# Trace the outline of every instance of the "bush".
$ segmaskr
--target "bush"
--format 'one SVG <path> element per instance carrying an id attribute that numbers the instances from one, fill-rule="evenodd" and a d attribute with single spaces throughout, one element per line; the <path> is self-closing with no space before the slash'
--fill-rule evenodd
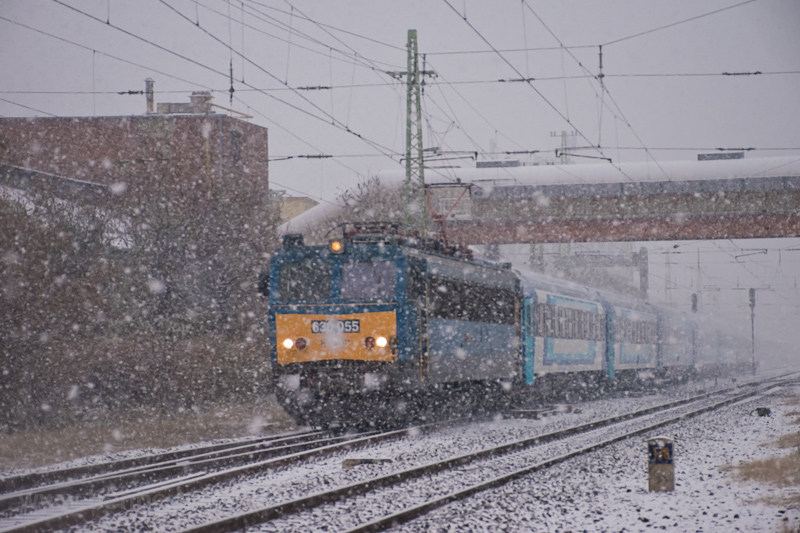
<path id="1" fill-rule="evenodd" d="M 200 258 L 181 252 L 176 258 L 174 245 L 167 252 L 142 241 L 128 250 L 109 246 L 109 225 L 119 224 L 97 210 L 37 199 L 31 203 L 0 197 L 0 365 L 0 425 L 10 429 L 40 425 L 59 425 L 82 419 L 142 408 L 162 410 L 203 407 L 215 402 L 246 401 L 269 390 L 268 356 L 265 309 L 255 290 L 262 257 L 258 243 L 243 243 L 252 233 L 229 239 L 213 255 Z M 173 254 L 173 261 L 164 261 L 165 255 Z"/>

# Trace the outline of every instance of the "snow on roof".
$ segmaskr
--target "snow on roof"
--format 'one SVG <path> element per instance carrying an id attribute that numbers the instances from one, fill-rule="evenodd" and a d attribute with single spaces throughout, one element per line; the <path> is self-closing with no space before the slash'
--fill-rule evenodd
<path id="1" fill-rule="evenodd" d="M 615 165 L 608 163 L 508 167 L 492 168 L 425 169 L 425 183 L 453 183 L 459 178 L 461 182 L 476 183 L 489 181 L 496 182 L 496 186 L 529 185 L 555 185 L 671 181 L 714 180 L 769 177 L 800 176 L 800 156 L 784 156 L 786 157 L 698 161 L 678 161 L 631 163 Z M 404 180 L 405 173 L 401 170 L 381 171 L 377 176 L 381 182 L 389 183 Z"/>
<path id="2" fill-rule="evenodd" d="M 607 183 L 658 182 L 705 180 L 720 180 L 800 176 L 800 156 L 784 156 L 786 157 L 699 161 L 677 161 L 634 163 L 615 165 L 607 163 L 486 168 L 475 168 L 425 169 L 425 180 L 427 184 L 446 183 L 472 183 L 486 188 L 534 185 L 567 185 Z M 328 203 L 322 203 L 277 228 L 280 233 L 303 233 L 329 220 L 341 211 L 342 207 Z M 381 171 L 375 176 L 385 187 L 401 186 L 405 178 L 405 171 L 401 170 Z"/>

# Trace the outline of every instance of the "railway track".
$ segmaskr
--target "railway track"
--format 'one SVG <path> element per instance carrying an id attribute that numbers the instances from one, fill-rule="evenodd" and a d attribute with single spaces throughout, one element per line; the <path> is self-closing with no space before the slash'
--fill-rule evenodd
<path id="1" fill-rule="evenodd" d="M 3 486 L 13 490 L 0 494 L 0 531 L 48 531 L 80 524 L 106 515 L 124 511 L 143 503 L 149 503 L 178 494 L 182 494 L 240 477 L 304 461 L 309 459 L 404 437 L 410 432 L 428 432 L 459 422 L 445 421 L 408 429 L 340 435 L 317 431 L 279 437 L 267 437 L 244 443 L 240 442 L 205 447 L 100 464 L 6 478 Z"/>
<path id="2" fill-rule="evenodd" d="M 262 524 L 275 531 L 313 529 L 316 521 L 325 520 L 318 527 L 326 526 L 331 530 L 346 530 L 350 533 L 384 530 L 417 518 L 444 505 L 502 485 L 519 478 L 643 433 L 763 394 L 771 393 L 780 389 L 781 383 L 770 383 L 763 385 L 747 385 L 736 389 L 752 388 L 745 392 L 729 389 L 713 392 L 655 407 L 481 450 L 336 488 L 268 507 L 232 516 L 185 530 L 194 533 L 235 531 Z M 382 515 L 351 527 L 336 527 L 354 521 L 352 510 L 365 510 L 371 515 Z M 409 494 L 429 494 L 433 492 L 442 493 L 404 507 L 398 502 L 409 501 Z M 456 490 L 436 490 L 437 486 L 458 486 Z"/>
<path id="3" fill-rule="evenodd" d="M 171 457 L 163 461 L 140 457 L 138 465 L 115 463 L 127 468 L 122 472 L 105 472 L 74 480 L 75 472 L 51 473 L 49 480 L 63 479 L 59 482 L 3 494 L 0 503 L 6 509 L 0 522 L 0 531 L 43 531 L 83 524 L 112 514 L 126 511 L 138 505 L 151 505 L 158 501 L 311 459 L 404 437 L 409 433 L 427 433 L 458 422 L 450 421 L 411 429 L 374 434 L 327 436 L 320 431 L 267 439 L 259 442 L 237 443 L 226 450 L 217 446 L 192 450 L 194 456 Z M 613 423 L 640 418 L 656 412 L 662 408 L 651 408 L 507 444 L 439 462 L 317 494 L 253 512 L 238 515 L 200 527 L 197 531 L 223 531 L 240 529 L 254 523 L 280 519 L 317 507 L 408 482 L 421 477 L 466 466 L 479 461 L 510 454 L 542 444 L 597 429 Z M 675 402 L 667 406 L 673 408 L 719 394 L 730 394 L 733 388 Z M 750 391 L 741 397 L 757 393 Z"/>
<path id="4" fill-rule="evenodd" d="M 0 476 L 0 494 L 29 489 L 39 486 L 59 483 L 112 472 L 119 472 L 129 469 L 133 469 L 170 461 L 177 461 L 208 453 L 223 452 L 237 447 L 250 445 L 254 446 L 283 443 L 288 444 L 306 441 L 328 433 L 320 431 L 308 431 L 252 438 L 179 450 L 170 451 L 111 461 L 65 468 L 8 476 Z"/>
<path id="5" fill-rule="evenodd" d="M 131 461 L 122 461 L 93 466 L 103 466 L 102 473 L 86 476 L 85 472 L 95 470 L 81 468 L 57 471 L 45 483 L 20 490 L 16 490 L 0 495 L 0 512 L 17 507 L 34 508 L 68 499 L 74 500 L 90 495 L 106 495 L 112 492 L 128 492 L 143 486 L 185 477 L 192 474 L 211 472 L 267 459 L 278 458 L 351 440 L 366 435 L 333 435 L 328 432 L 310 432 L 299 435 L 281 438 L 258 439 L 254 442 L 210 446 L 195 450 L 155 455 Z M 31 479 L 21 478 L 15 485 L 31 484 Z M 75 474 L 75 470 L 85 476 L 73 478 L 67 477 Z"/>

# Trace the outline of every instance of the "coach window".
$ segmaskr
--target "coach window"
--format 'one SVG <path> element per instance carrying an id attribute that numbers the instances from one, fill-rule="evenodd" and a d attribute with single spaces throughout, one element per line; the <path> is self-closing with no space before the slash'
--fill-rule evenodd
<path id="1" fill-rule="evenodd" d="M 582 339 L 589 339 L 588 316 L 588 312 L 581 310 L 578 311 L 579 315 L 579 337 Z"/>
<path id="2" fill-rule="evenodd" d="M 341 299 L 352 301 L 368 301 L 389 302 L 394 301 L 396 280 L 396 270 L 394 262 L 387 261 L 363 262 L 350 262 L 342 264 L 341 289 Z"/>
<path id="3" fill-rule="evenodd" d="M 547 337 L 552 337 L 553 331 L 553 325 L 554 315 L 552 306 L 548 304 L 542 304 L 542 317 L 541 328 L 538 336 Z"/>
<path id="4" fill-rule="evenodd" d="M 580 324 L 579 320 L 580 311 L 576 309 L 570 309 L 570 319 L 571 323 L 570 332 L 570 338 L 575 339 L 580 337 Z"/>
<path id="5" fill-rule="evenodd" d="M 586 327 L 586 338 L 590 340 L 595 340 L 595 329 L 594 314 L 589 312 L 585 312 Z"/>
<path id="6" fill-rule="evenodd" d="M 574 325 L 574 321 L 572 318 L 573 310 L 569 308 L 564 308 L 564 316 L 563 329 L 562 333 L 564 338 L 573 338 L 572 331 Z"/>

